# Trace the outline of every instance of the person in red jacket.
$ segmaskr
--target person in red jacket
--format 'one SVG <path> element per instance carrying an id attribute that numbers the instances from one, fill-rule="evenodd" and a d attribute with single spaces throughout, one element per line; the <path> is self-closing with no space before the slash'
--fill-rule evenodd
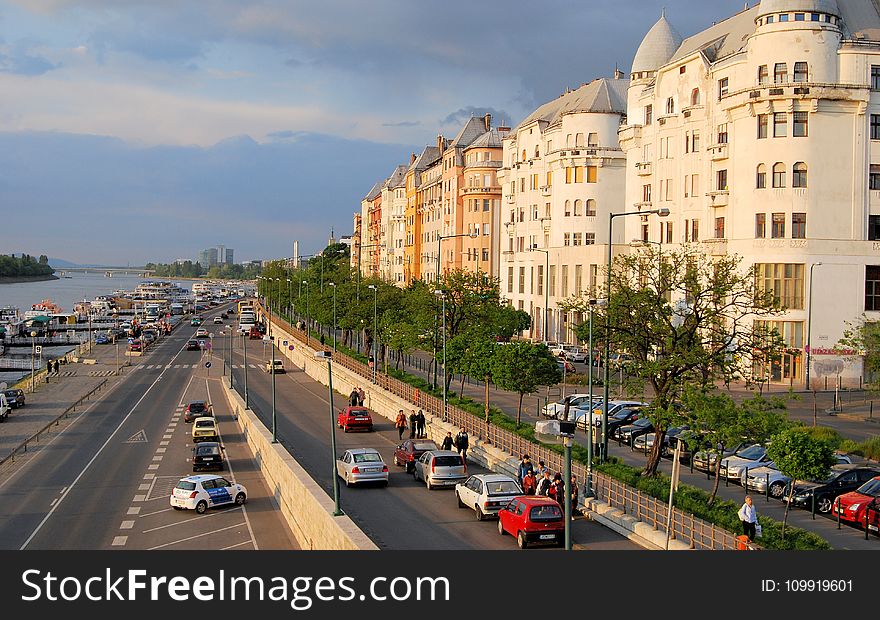
<path id="1" fill-rule="evenodd" d="M 522 486 L 523 490 L 526 495 L 533 495 L 536 493 L 537 485 L 537 479 L 534 474 L 534 470 L 528 470 L 522 480 Z"/>

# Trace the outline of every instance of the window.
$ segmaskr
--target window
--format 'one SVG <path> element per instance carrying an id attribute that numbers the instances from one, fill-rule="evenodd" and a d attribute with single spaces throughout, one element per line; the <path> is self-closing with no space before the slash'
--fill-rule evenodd
<path id="1" fill-rule="evenodd" d="M 589 133 L 588 138 L 588 147 L 597 147 L 599 143 L 598 138 L 598 134 L 594 132 L 593 133 Z"/>
<path id="2" fill-rule="evenodd" d="M 587 166 L 587 183 L 597 183 L 597 176 L 598 166 Z"/>
<path id="3" fill-rule="evenodd" d="M 575 265 L 575 281 L 574 294 L 578 296 L 582 295 L 583 289 L 583 265 Z"/>
<path id="4" fill-rule="evenodd" d="M 801 162 L 794 163 L 792 186 L 794 188 L 807 188 L 807 167 L 805 163 Z"/>
<path id="5" fill-rule="evenodd" d="M 756 189 L 766 189 L 766 167 L 763 163 L 758 165 L 756 175 Z"/>
<path id="6" fill-rule="evenodd" d="M 551 264 L 549 270 L 548 286 L 549 290 L 549 295 L 555 297 L 556 293 L 556 265 Z"/>
<path id="7" fill-rule="evenodd" d="M 691 223 L 691 240 L 695 242 L 699 241 L 699 220 L 694 219 Z"/>
<path id="8" fill-rule="evenodd" d="M 808 82 L 808 66 L 806 62 L 796 62 L 794 66 L 794 82 L 801 83 Z"/>
<path id="9" fill-rule="evenodd" d="M 584 170 L 584 166 L 578 166 L 574 168 L 574 183 L 583 183 L 584 179 L 583 176 Z"/>
<path id="10" fill-rule="evenodd" d="M 786 180 L 785 176 L 786 174 L 785 165 L 781 163 L 776 163 L 773 167 L 772 172 L 773 176 L 772 183 L 773 188 L 786 188 Z"/>
<path id="11" fill-rule="evenodd" d="M 769 80 L 769 73 L 767 65 L 761 65 L 758 69 L 757 83 L 760 85 L 765 85 Z"/>
<path id="12" fill-rule="evenodd" d="M 564 246 L 570 246 L 571 244 L 571 234 L 569 233 L 564 233 Z"/>
<path id="13" fill-rule="evenodd" d="M 586 207 L 585 216 L 596 216 L 596 201 L 593 199 L 588 199 L 586 202 Z"/>
<path id="14" fill-rule="evenodd" d="M 674 114 L 675 110 L 674 98 L 670 97 L 666 99 L 666 113 L 669 114 Z"/>
<path id="15" fill-rule="evenodd" d="M 562 265 L 561 268 L 560 278 L 561 294 L 562 297 L 567 297 L 568 295 L 569 280 L 568 275 L 568 265 Z"/>
<path id="16" fill-rule="evenodd" d="M 653 109 L 652 105 L 645 106 L 645 114 L 644 118 L 645 118 L 644 124 L 647 126 L 652 124 L 653 116 Z"/>
<path id="17" fill-rule="evenodd" d="M 772 16 L 767 16 L 766 21 L 767 25 L 768 24 L 774 23 L 774 16 L 770 15 Z"/>
<path id="18" fill-rule="evenodd" d="M 565 170 L 565 179 L 566 184 L 570 184 L 573 182 L 574 174 L 574 169 L 570 167 L 566 167 Z"/>
<path id="19" fill-rule="evenodd" d="M 573 215 L 576 216 L 580 216 L 582 213 L 582 202 L 579 198 L 574 201 L 574 208 Z"/>
<path id="20" fill-rule="evenodd" d="M 796 13 L 795 16 L 795 21 L 805 21 L 805 14 L 803 13 Z"/>
<path id="21" fill-rule="evenodd" d="M 757 139 L 764 139 L 768 137 L 769 115 L 765 114 L 759 114 L 757 118 Z"/>
<path id="22" fill-rule="evenodd" d="M 873 266 L 866 266 L 865 291 L 865 311 L 875 311 L 880 310 L 880 266 Z"/>
<path id="23" fill-rule="evenodd" d="M 525 290 L 525 267 L 519 267 L 518 290 L 519 294 L 524 294 Z"/>
<path id="24" fill-rule="evenodd" d="M 665 179 L 665 195 L 664 200 L 669 201 L 674 200 L 673 191 L 673 186 L 672 179 Z"/>
<path id="25" fill-rule="evenodd" d="M 820 14 L 814 13 L 812 13 L 811 16 L 811 21 L 815 22 L 819 22 L 821 17 Z"/>
<path id="26" fill-rule="evenodd" d="M 728 190 L 727 171 L 726 169 L 716 171 L 716 191 L 724 191 Z"/>
<path id="27" fill-rule="evenodd" d="M 869 215 L 868 236 L 868 240 L 880 240 L 880 215 Z"/>
<path id="28" fill-rule="evenodd" d="M 756 213 L 755 218 L 755 239 L 761 239 L 765 238 L 766 234 L 766 213 Z"/>
<path id="29" fill-rule="evenodd" d="M 523 149 L 522 153 L 522 157 L 521 161 L 524 162 L 526 161 L 527 157 L 527 153 L 525 149 Z"/>
<path id="30" fill-rule="evenodd" d="M 776 63 L 774 69 L 774 83 L 784 83 L 788 81 L 788 72 L 786 63 Z"/>
<path id="31" fill-rule="evenodd" d="M 792 213 L 792 239 L 806 239 L 806 213 Z"/>
<path id="32" fill-rule="evenodd" d="M 666 233 L 665 238 L 666 243 L 673 243 L 674 239 L 673 234 L 673 222 L 666 222 L 665 225 L 666 229 Z"/>
<path id="33" fill-rule="evenodd" d="M 643 202 L 647 203 L 651 203 L 651 186 L 651 184 L 643 185 Z"/>
<path id="34" fill-rule="evenodd" d="M 587 232 L 589 233 L 585 233 L 585 245 L 594 245 L 595 243 L 595 233 Z"/>
<path id="35" fill-rule="evenodd" d="M 696 129 L 692 134 L 692 141 L 691 152 L 698 152 L 700 145 L 700 132 Z"/>
<path id="36" fill-rule="evenodd" d="M 583 147 L 584 145 L 584 134 L 582 133 L 577 133 L 575 139 L 575 146 L 578 147 Z"/>
<path id="37" fill-rule="evenodd" d="M 772 293 L 785 308 L 798 310 L 804 308 L 804 264 L 756 264 L 756 287 L 758 291 Z"/>
<path id="38" fill-rule="evenodd" d="M 573 234 L 572 241 L 572 245 L 575 246 L 581 246 L 582 244 L 582 233 L 578 232 L 574 233 Z"/>
<path id="39" fill-rule="evenodd" d="M 521 177 L 523 178 L 520 178 L 520 189 L 519 187 L 520 193 L 521 193 L 525 191 L 525 177 Z"/>
<path id="40" fill-rule="evenodd" d="M 870 164 L 869 185 L 870 190 L 880 190 L 880 165 L 874 164 Z"/>
<path id="41" fill-rule="evenodd" d="M 717 137 L 717 144 L 728 144 L 728 128 L 726 123 L 725 123 L 718 126 Z"/>
<path id="42" fill-rule="evenodd" d="M 715 217 L 715 239 L 725 239 L 725 217 Z"/>
<path id="43" fill-rule="evenodd" d="M 780 238 L 785 238 L 785 213 L 773 213 L 772 216 L 771 233 L 771 237 L 775 239 Z"/>
<path id="44" fill-rule="evenodd" d="M 546 186 L 548 187 L 552 186 L 552 173 L 553 172 L 549 171 L 546 174 Z"/>
<path id="45" fill-rule="evenodd" d="M 774 113 L 774 136 L 775 138 L 787 136 L 787 113 L 783 112 Z"/>
<path id="46" fill-rule="evenodd" d="M 880 140 L 880 114 L 871 114 L 870 123 L 870 136 L 871 140 Z"/>
<path id="47" fill-rule="evenodd" d="M 793 112 L 793 131 L 792 133 L 793 137 L 808 137 L 808 112 Z"/>
<path id="48" fill-rule="evenodd" d="M 564 204 L 564 213 L 566 217 L 571 216 L 571 202 L 567 199 Z"/>
<path id="49" fill-rule="evenodd" d="M 785 13 L 779 15 L 779 21 L 782 22 L 788 22 L 789 20 L 789 14 Z"/>
<path id="50" fill-rule="evenodd" d="M 508 272 L 507 287 L 508 293 L 513 293 L 514 281 L 514 267 L 510 266 L 512 267 L 508 267 Z"/>
<path id="51" fill-rule="evenodd" d="M 723 78 L 718 81 L 718 98 L 719 100 L 723 97 L 727 95 L 729 91 L 729 78 Z"/>
<path id="52" fill-rule="evenodd" d="M 880 91 L 880 65 L 872 65 L 871 67 L 870 82 L 872 91 Z"/>
<path id="53" fill-rule="evenodd" d="M 700 184 L 700 175 L 696 174 L 691 176 L 691 196 L 697 196 L 699 192 Z"/>

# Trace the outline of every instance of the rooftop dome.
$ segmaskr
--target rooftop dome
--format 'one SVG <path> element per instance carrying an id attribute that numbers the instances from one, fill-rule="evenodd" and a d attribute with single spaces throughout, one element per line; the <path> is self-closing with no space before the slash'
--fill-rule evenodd
<path id="1" fill-rule="evenodd" d="M 632 73 L 652 72 L 657 70 L 669 61 L 680 46 L 683 40 L 681 36 L 670 24 L 667 20 L 664 12 L 656 23 L 647 33 L 639 47 L 633 61 Z"/>
<path id="2" fill-rule="evenodd" d="M 791 12 L 808 12 L 825 13 L 837 16 L 840 16 L 840 11 L 836 0 L 761 0 L 758 14 L 758 18 L 769 14 Z"/>

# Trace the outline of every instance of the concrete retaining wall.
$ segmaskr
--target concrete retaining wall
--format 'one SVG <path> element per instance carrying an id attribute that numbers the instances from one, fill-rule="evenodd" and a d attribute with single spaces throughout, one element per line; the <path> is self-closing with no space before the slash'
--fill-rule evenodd
<path id="1" fill-rule="evenodd" d="M 366 536 L 348 516 L 333 517 L 334 502 L 295 459 L 286 450 L 281 444 L 273 444 L 271 433 L 251 410 L 246 410 L 244 400 L 234 391 L 224 385 L 224 392 L 239 426 L 259 465 L 265 479 L 284 517 L 303 550 L 378 550 L 377 546 Z"/>

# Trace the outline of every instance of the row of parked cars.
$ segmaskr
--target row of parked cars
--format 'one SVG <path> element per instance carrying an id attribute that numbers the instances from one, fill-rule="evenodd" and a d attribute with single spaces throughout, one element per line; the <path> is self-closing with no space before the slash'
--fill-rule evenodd
<path id="1" fill-rule="evenodd" d="M 26 401 L 25 395 L 22 389 L 15 388 L 13 389 L 7 389 L 0 391 L 0 422 L 5 421 L 13 409 L 17 409 L 24 406 Z"/>

